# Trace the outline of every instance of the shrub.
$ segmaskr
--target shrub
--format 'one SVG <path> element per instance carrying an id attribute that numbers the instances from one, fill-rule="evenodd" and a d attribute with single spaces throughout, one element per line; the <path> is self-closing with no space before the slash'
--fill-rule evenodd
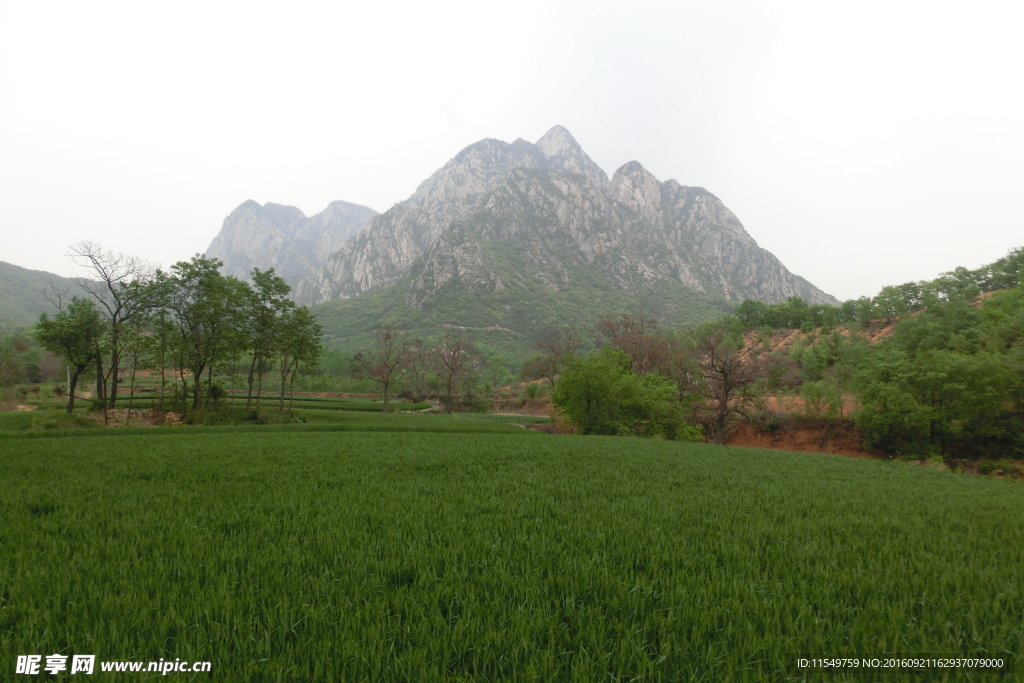
<path id="1" fill-rule="evenodd" d="M 568 365 L 552 394 L 552 402 L 562 410 L 568 421 L 578 427 L 583 434 L 657 436 L 672 439 L 683 435 L 686 440 L 696 439 L 696 428 L 687 429 L 681 418 L 679 405 L 675 399 L 675 387 L 669 379 L 653 374 L 639 376 L 630 369 L 630 357 L 623 352 L 607 348 Z"/>
<path id="2" fill-rule="evenodd" d="M 97 428 L 101 425 L 96 421 L 80 415 L 69 415 L 65 412 L 61 411 L 40 411 L 33 416 L 29 429 L 34 430 Z"/>

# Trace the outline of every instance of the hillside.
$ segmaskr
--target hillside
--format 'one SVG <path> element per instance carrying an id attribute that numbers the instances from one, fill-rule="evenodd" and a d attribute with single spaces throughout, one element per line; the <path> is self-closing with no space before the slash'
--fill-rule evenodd
<path id="1" fill-rule="evenodd" d="M 325 341 L 329 347 L 352 353 L 365 349 L 371 342 L 373 329 L 384 321 L 423 339 L 436 339 L 452 329 L 464 329 L 486 355 L 501 355 L 515 365 L 533 353 L 536 340 L 547 329 L 575 323 L 589 329 L 602 314 L 636 309 L 642 304 L 665 324 L 678 324 L 718 319 L 728 312 L 730 302 L 671 282 L 659 282 L 640 297 L 624 292 L 595 271 L 577 267 L 572 269 L 570 285 L 559 289 L 549 288 L 539 275 L 521 279 L 515 288 L 505 288 L 499 291 L 472 291 L 457 281 L 449 281 L 437 288 L 416 307 L 409 306 L 406 296 L 414 282 L 411 276 L 385 288 L 369 292 L 353 299 L 339 299 L 311 307 L 325 331 Z"/>
<path id="2" fill-rule="evenodd" d="M 50 283 L 66 288 L 74 284 L 72 280 L 48 272 L 28 269 L 0 261 L 0 331 L 9 331 L 34 324 L 42 312 L 54 313 L 55 309 L 45 298 L 43 293 Z"/>

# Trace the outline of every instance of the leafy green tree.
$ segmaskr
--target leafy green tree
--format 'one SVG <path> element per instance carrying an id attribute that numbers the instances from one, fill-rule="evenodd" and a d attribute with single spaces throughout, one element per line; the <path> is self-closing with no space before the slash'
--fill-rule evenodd
<path id="1" fill-rule="evenodd" d="M 231 358 L 245 348 L 245 302 L 249 294 L 247 286 L 236 279 L 224 277 L 217 269 L 223 264 L 218 260 L 198 255 L 186 262 L 179 262 L 171 266 L 171 275 L 158 274 L 167 306 L 172 312 L 177 329 L 175 344 L 181 368 L 190 371 L 192 379 L 192 410 L 200 409 L 200 387 L 204 371 L 210 370 L 211 379 L 213 364 Z M 186 381 L 182 372 L 182 382 Z"/>
<path id="2" fill-rule="evenodd" d="M 304 306 L 289 310 L 279 321 L 280 332 L 277 341 L 278 359 L 281 376 L 281 397 L 278 409 L 283 412 L 286 382 L 291 389 L 293 395 L 295 375 L 302 363 L 314 365 L 322 352 L 322 330 L 314 315 Z"/>
<path id="3" fill-rule="evenodd" d="M 255 267 L 251 273 L 251 289 L 239 295 L 243 299 L 246 317 L 244 329 L 244 345 L 250 357 L 246 408 L 251 408 L 254 384 L 256 388 L 256 408 L 259 412 L 263 375 L 271 358 L 280 351 L 285 350 L 282 344 L 286 328 L 285 320 L 294 309 L 295 304 L 287 298 L 291 288 L 284 280 L 275 274 L 273 268 L 263 271 Z"/>
<path id="4" fill-rule="evenodd" d="M 735 309 L 734 314 L 740 321 L 746 329 L 752 329 L 769 325 L 769 306 L 764 302 L 757 300 L 751 300 L 749 299 L 744 301 Z"/>
<path id="5" fill-rule="evenodd" d="M 641 377 L 631 369 L 632 359 L 625 352 L 607 347 L 570 363 L 552 394 L 552 402 L 560 408 L 570 423 L 578 427 L 583 434 L 658 436 L 675 439 L 683 428 L 674 385 L 670 379 L 651 373 Z"/>
<path id="6" fill-rule="evenodd" d="M 17 341 L 13 336 L 3 335 L 0 339 L 0 387 L 9 387 L 23 380 L 26 376 L 26 363 L 18 349 Z"/>
<path id="7" fill-rule="evenodd" d="M 71 414 L 74 409 L 76 387 L 81 374 L 94 363 L 100 350 L 99 341 L 104 333 L 104 324 L 96 307 L 90 300 L 73 297 L 66 307 L 51 319 L 43 312 L 36 327 L 36 338 L 45 349 L 65 360 L 71 370 L 67 413 Z"/>

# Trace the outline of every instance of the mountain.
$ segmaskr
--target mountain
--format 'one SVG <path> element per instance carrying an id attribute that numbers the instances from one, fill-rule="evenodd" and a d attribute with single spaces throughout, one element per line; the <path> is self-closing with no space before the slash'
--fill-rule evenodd
<path id="1" fill-rule="evenodd" d="M 321 213 L 308 217 L 295 207 L 269 203 L 261 205 L 249 199 L 238 207 L 225 219 L 220 231 L 206 250 L 207 256 L 221 259 L 224 263 L 222 273 L 247 280 L 253 266 L 265 270 L 271 267 L 292 286 L 295 291 L 307 286 L 304 281 L 319 274 L 327 258 L 378 214 L 371 208 L 342 201 L 334 201 Z"/>
<path id="2" fill-rule="evenodd" d="M 48 272 L 28 269 L 0 261 L 0 331 L 11 331 L 18 328 L 34 325 L 38 320 L 40 313 L 46 312 L 52 315 L 57 309 L 45 299 L 43 293 L 51 283 L 57 287 L 71 289 L 75 285 L 75 281 Z"/>
<path id="3" fill-rule="evenodd" d="M 811 303 L 838 303 L 835 299 L 789 271 L 777 258 L 756 244 L 733 213 L 716 197 L 702 188 L 682 186 L 673 180 L 661 183 L 636 161 L 623 165 L 610 181 L 565 128 L 556 125 L 534 144 L 519 139 L 511 144 L 487 138 L 466 148 L 425 181 L 410 198 L 369 221 L 366 228 L 328 259 L 319 277 L 296 293 L 300 302 L 313 303 L 355 297 L 412 276 L 404 300 L 416 309 L 442 285 L 455 277 L 470 291 L 495 291 L 522 285 L 523 277 L 539 277 L 553 290 L 569 286 L 572 266 L 600 273 L 622 291 L 638 295 L 663 280 L 736 303 L 748 297 L 774 303 L 797 294 Z M 514 264 L 498 254 L 514 249 Z"/>
<path id="4" fill-rule="evenodd" d="M 661 182 L 636 161 L 625 164 L 610 178 L 590 159 L 567 130 L 556 126 L 534 144 L 519 139 L 511 144 L 489 138 L 469 146 L 430 177 L 408 199 L 369 221 L 365 228 L 328 259 L 320 276 L 298 292 L 300 302 L 318 304 L 315 310 L 337 346 L 356 348 L 373 327 L 384 321 L 429 337 L 451 327 L 468 328 L 495 349 L 527 351 L 540 330 L 570 321 L 591 325 L 600 314 L 645 308 L 668 325 L 719 318 L 746 297 L 776 303 L 796 294 L 811 303 L 838 304 L 837 300 L 791 272 L 768 251 L 761 249 L 723 202 L 703 188 L 683 186 L 673 180 Z"/>

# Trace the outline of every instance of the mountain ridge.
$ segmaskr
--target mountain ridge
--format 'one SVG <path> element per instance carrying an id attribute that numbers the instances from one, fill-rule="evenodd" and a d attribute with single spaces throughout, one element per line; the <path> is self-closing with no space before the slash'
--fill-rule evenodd
<path id="1" fill-rule="evenodd" d="M 211 242 L 206 251 L 207 256 L 220 259 L 224 264 L 221 272 L 248 281 L 253 266 L 265 270 L 271 267 L 297 291 L 303 288 L 305 280 L 316 275 L 329 255 L 336 251 L 378 213 L 367 207 L 343 201 L 333 201 L 321 212 L 308 217 L 296 207 L 268 202 L 262 206 L 253 200 L 246 200 L 224 219 L 221 229 Z"/>
<path id="2" fill-rule="evenodd" d="M 511 144 L 488 138 L 469 145 L 417 187 L 412 196 L 369 221 L 366 227 L 329 259 L 313 285 L 296 293 L 302 303 L 321 303 L 337 298 L 352 298 L 412 275 L 414 288 L 423 289 L 430 280 L 447 281 L 450 276 L 439 276 L 437 250 L 447 250 L 445 260 L 473 282 L 499 288 L 509 279 L 478 270 L 486 258 L 479 246 L 455 248 L 452 242 L 483 211 L 508 222 L 510 214 L 532 212 L 535 227 L 548 228 L 548 237 L 567 247 L 554 228 L 569 231 L 579 254 L 562 254 L 567 258 L 582 258 L 595 267 L 610 267 L 609 275 L 627 290 L 666 276 L 686 286 L 739 303 L 744 297 L 776 302 L 797 294 L 812 303 L 838 304 L 837 300 L 788 270 L 772 254 L 759 247 L 732 212 L 716 197 L 702 188 L 682 186 L 675 180 L 660 182 L 636 160 L 625 163 L 609 178 L 564 127 L 555 126 L 533 144 L 519 138 Z M 546 193 L 543 207 L 525 208 L 523 197 L 515 198 L 510 181 L 535 199 Z M 533 261 L 551 261 L 538 253 L 553 246 L 536 243 Z M 518 232 L 507 225 L 491 233 L 491 239 Z M 550 286 L 564 279 L 549 262 Z M 412 295 L 406 299 L 414 307 L 418 297 Z M 609 254 L 613 250 L 623 251 L 620 259 Z M 555 194 L 542 189 L 550 185 L 557 188 Z M 530 181 L 529 171 L 541 173 Z M 503 201 L 518 205 L 503 208 Z"/>

